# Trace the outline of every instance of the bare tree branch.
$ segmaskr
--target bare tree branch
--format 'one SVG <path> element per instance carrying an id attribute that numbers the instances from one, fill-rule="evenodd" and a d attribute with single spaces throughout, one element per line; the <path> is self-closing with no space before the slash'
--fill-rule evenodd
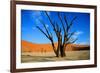
<path id="1" fill-rule="evenodd" d="M 70 41 L 67 41 L 66 44 L 70 44 L 74 43 L 79 39 L 77 38 L 74 39 Z"/>
<path id="2" fill-rule="evenodd" d="M 76 39 L 75 39 L 70 43 L 75 43 L 78 39 L 77 37 Z"/>
<path id="3" fill-rule="evenodd" d="M 69 24 L 68 21 L 66 17 L 66 15 L 62 16 L 61 16 L 59 12 L 57 13 L 58 17 L 59 21 L 60 19 L 61 25 L 62 26 L 57 25 L 60 23 L 55 21 L 53 22 L 51 18 L 45 10 L 45 14 L 48 18 L 54 32 L 55 33 L 57 38 L 58 44 L 57 49 L 55 46 L 52 32 L 50 31 L 49 30 L 46 26 L 46 25 L 43 21 L 39 20 L 42 24 L 45 30 L 45 32 L 43 31 L 44 30 L 39 27 L 40 26 L 36 26 L 51 42 L 54 52 L 58 58 L 59 55 L 61 55 L 61 57 L 65 56 L 65 48 L 68 44 L 73 43 L 78 39 L 76 38 L 77 39 L 72 39 L 72 40 L 70 39 L 74 37 L 72 37 L 75 33 L 75 31 L 71 33 L 69 33 L 70 28 L 71 30 L 71 25 L 72 27 L 74 20 L 78 17 L 74 17 Z M 63 18 L 64 20 L 65 21 L 62 20 Z M 63 33 L 65 34 L 62 34 Z"/>
<path id="4" fill-rule="evenodd" d="M 58 11 L 58 16 L 61 22 L 64 32 L 66 32 L 63 21 Z"/>
<path id="5" fill-rule="evenodd" d="M 43 25 L 49 37 L 50 37 L 50 35 L 45 23 L 39 19 L 39 20 Z"/>
<path id="6" fill-rule="evenodd" d="M 45 13 L 49 20 L 54 30 L 55 31 L 56 31 L 55 26 L 47 12 L 45 10 Z"/>
<path id="7" fill-rule="evenodd" d="M 75 16 L 72 20 L 68 27 L 67 31 L 67 33 L 73 24 L 73 21 L 78 17 Z"/>
<path id="8" fill-rule="evenodd" d="M 66 31 L 68 31 L 68 25 L 69 27 L 68 22 L 66 16 L 64 14 L 64 18 L 66 25 Z"/>
<path id="9" fill-rule="evenodd" d="M 48 35 L 38 26 L 35 27 L 38 29 L 49 39 Z"/>
<path id="10" fill-rule="evenodd" d="M 77 32 L 75 30 L 74 32 L 67 34 L 70 36 L 68 36 L 66 41 L 69 41 L 72 36 Z"/>

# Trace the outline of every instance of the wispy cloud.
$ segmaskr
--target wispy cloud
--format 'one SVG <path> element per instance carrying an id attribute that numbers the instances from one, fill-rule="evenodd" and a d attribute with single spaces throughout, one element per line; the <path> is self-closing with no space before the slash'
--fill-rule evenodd
<path id="1" fill-rule="evenodd" d="M 31 28 L 34 30 L 37 28 L 33 27 Z"/>
<path id="2" fill-rule="evenodd" d="M 39 11 L 35 11 L 31 14 L 34 16 L 38 16 L 36 17 L 41 16 L 41 12 Z"/>
<path id="3" fill-rule="evenodd" d="M 78 31 L 74 34 L 76 35 L 80 35 L 84 33 L 82 31 Z"/>
<path id="4" fill-rule="evenodd" d="M 43 19 L 42 14 L 42 12 L 40 11 L 34 11 L 32 14 L 33 17 L 36 24 L 39 25 L 40 23 L 39 19 L 42 20 Z"/>
<path id="5" fill-rule="evenodd" d="M 46 28 L 50 27 L 48 26 L 50 25 L 46 24 Z"/>
<path id="6" fill-rule="evenodd" d="M 84 33 L 81 31 L 77 31 L 74 35 L 73 37 L 76 38 Z"/>
<path id="7" fill-rule="evenodd" d="M 36 26 L 37 25 L 41 24 L 39 23 L 41 22 L 37 19 L 35 19 Z"/>

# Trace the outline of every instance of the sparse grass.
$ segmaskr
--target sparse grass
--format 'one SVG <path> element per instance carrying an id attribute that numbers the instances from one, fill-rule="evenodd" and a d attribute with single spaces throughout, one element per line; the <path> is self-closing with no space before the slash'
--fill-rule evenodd
<path id="1" fill-rule="evenodd" d="M 61 57 L 58 58 L 57 56 L 56 58 L 54 52 L 44 52 L 46 53 L 42 52 L 23 52 L 21 57 L 21 61 L 22 63 L 35 62 L 41 62 L 54 61 L 62 61 L 66 60 L 67 61 L 72 60 L 70 61 L 79 60 L 86 60 L 90 59 L 90 50 L 86 50 L 82 51 L 67 51 L 66 53 L 66 57 L 61 58 Z"/>

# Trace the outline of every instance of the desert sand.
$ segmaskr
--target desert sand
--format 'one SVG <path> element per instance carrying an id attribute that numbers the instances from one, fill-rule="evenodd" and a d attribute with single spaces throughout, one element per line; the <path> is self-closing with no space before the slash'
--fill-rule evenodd
<path id="1" fill-rule="evenodd" d="M 73 44 L 69 44 L 66 48 L 66 57 L 60 58 L 62 57 L 57 58 L 56 56 L 55 58 L 55 53 L 53 51 L 51 44 L 38 44 L 29 42 L 22 40 L 21 43 L 22 44 L 21 51 L 22 49 L 21 53 L 22 51 L 21 56 L 21 61 L 22 63 L 35 62 L 40 62 L 55 61 L 62 61 L 66 60 L 67 61 L 72 60 L 70 61 L 79 60 L 86 60 L 90 59 L 90 47 L 87 45 L 83 45 Z M 55 43 L 56 48 L 57 47 L 57 43 Z"/>
<path id="2" fill-rule="evenodd" d="M 53 52 L 52 45 L 50 44 L 38 44 L 29 42 L 22 40 L 21 45 L 22 43 L 22 52 Z M 66 51 L 70 51 L 81 50 L 89 50 L 89 46 L 87 45 L 82 45 L 74 44 L 70 44 L 66 47 Z M 56 48 L 57 47 L 57 43 L 55 43 Z"/>

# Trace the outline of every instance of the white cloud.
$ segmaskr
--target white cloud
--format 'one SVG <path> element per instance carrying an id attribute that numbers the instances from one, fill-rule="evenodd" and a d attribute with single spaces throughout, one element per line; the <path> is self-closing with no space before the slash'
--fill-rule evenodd
<path id="1" fill-rule="evenodd" d="M 84 33 L 81 31 L 77 31 L 74 35 L 73 37 L 76 38 Z"/>
<path id="2" fill-rule="evenodd" d="M 34 20 L 37 26 L 38 25 L 40 27 L 44 27 L 40 24 L 42 23 L 38 20 L 43 20 L 43 18 L 41 14 L 43 13 L 40 11 L 34 11 L 32 15 L 34 19 L 35 17 L 35 20 Z M 48 11 L 47 12 L 50 17 L 50 15 L 51 13 Z M 48 26 L 50 25 L 46 24 L 46 28 L 50 27 Z M 31 29 L 36 29 L 34 27 Z"/>
<path id="3" fill-rule="evenodd" d="M 42 20 L 43 18 L 41 14 L 43 13 L 39 11 L 35 11 L 32 13 L 32 17 L 36 20 L 35 21 L 36 24 L 40 24 L 39 19 Z"/>
<path id="4" fill-rule="evenodd" d="M 37 28 L 33 27 L 31 28 L 34 30 Z"/>
<path id="5" fill-rule="evenodd" d="M 46 28 L 48 28 L 50 26 L 46 24 Z"/>
<path id="6" fill-rule="evenodd" d="M 36 25 L 39 25 L 40 23 L 40 22 L 37 18 L 35 21 Z"/>
<path id="7" fill-rule="evenodd" d="M 74 34 L 76 35 L 80 35 L 84 33 L 82 31 L 78 31 Z"/>
<path id="8" fill-rule="evenodd" d="M 34 11 L 32 15 L 34 16 L 38 16 L 36 17 L 41 16 L 41 12 L 39 11 Z"/>

